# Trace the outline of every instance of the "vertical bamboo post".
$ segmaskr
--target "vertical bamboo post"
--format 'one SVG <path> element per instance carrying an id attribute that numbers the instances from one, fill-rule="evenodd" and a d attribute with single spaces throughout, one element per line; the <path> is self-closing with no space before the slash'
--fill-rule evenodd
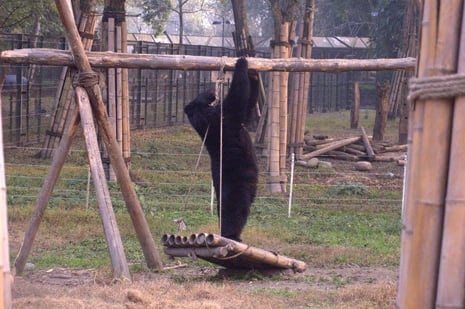
<path id="1" fill-rule="evenodd" d="M 148 267 L 160 269 L 162 266 L 159 254 L 157 250 L 151 234 L 141 206 L 129 175 L 129 171 L 126 166 L 123 158 L 113 130 L 109 122 L 98 84 L 86 89 L 89 93 L 92 110 L 102 134 L 104 142 L 108 150 L 111 162 L 119 185 L 129 213 L 136 231 L 137 236 L 142 248 Z M 78 36 L 77 30 L 73 21 L 71 8 L 66 0 L 55 0 L 61 18 L 64 25 L 74 58 L 75 64 L 82 73 L 92 73 L 92 69 L 86 56 L 81 42 L 77 40 Z"/>
<path id="2" fill-rule="evenodd" d="M 455 99 L 452 127 L 451 144 L 449 166 L 448 185 L 445 204 L 444 224 L 438 282 L 438 288 L 436 304 L 439 308 L 465 308 L 465 235 L 462 230 L 465 225 L 465 192 L 462 187 L 465 182 L 465 121 L 464 117 L 465 113 L 465 97 L 462 96 Z M 465 11 L 462 16 L 462 22 L 460 38 L 460 47 L 458 65 L 458 74 L 465 74 Z"/>
<path id="3" fill-rule="evenodd" d="M 309 100 L 310 83 L 311 73 L 309 72 L 303 72 L 303 81 L 302 85 L 301 98 L 299 101 L 299 113 L 297 129 L 297 140 L 298 144 L 297 151 L 297 155 L 300 156 L 303 154 L 303 148 L 305 131 L 306 127 L 307 111 Z M 311 58 L 312 54 L 312 42 L 313 38 L 314 24 L 315 0 L 307 0 L 305 8 L 304 25 L 304 33 L 303 37 L 304 41 L 303 52 L 303 58 Z"/>
<path id="4" fill-rule="evenodd" d="M 128 69 L 123 67 L 122 72 L 122 101 L 121 105 L 122 111 L 122 152 L 124 160 L 128 168 L 130 168 L 130 116 L 129 93 L 129 82 Z M 121 26 L 121 50 L 123 53 L 127 53 L 127 25 L 124 21 Z"/>
<path id="5" fill-rule="evenodd" d="M 280 93 L 279 81 L 280 76 L 279 72 L 273 72 L 271 75 L 271 83 L 269 99 L 268 128 L 268 136 L 269 140 L 268 147 L 268 169 L 267 188 L 269 192 L 281 192 L 281 187 L 279 182 L 280 170 L 280 162 L 279 157 L 280 153 L 279 149 L 280 143 L 279 144 L 280 128 L 280 119 L 279 115 L 280 111 L 279 103 Z M 273 57 L 275 58 L 279 57 L 278 47 L 276 44 L 273 48 Z"/>
<path id="6" fill-rule="evenodd" d="M 109 191 L 103 167 L 99 149 L 88 95 L 82 87 L 75 87 L 76 99 L 79 106 L 81 121 L 85 139 L 89 163 L 97 197 L 102 222 L 109 252 L 116 278 L 124 278 L 130 280 L 130 274 L 119 231 L 117 224 L 116 218 L 114 214 Z"/>
<path id="7" fill-rule="evenodd" d="M 353 87 L 354 91 L 354 102 L 351 111 L 350 115 L 350 119 L 351 125 L 350 124 L 351 129 L 355 129 L 358 128 L 359 122 L 360 99 L 359 81 L 354 81 Z"/>
<path id="8" fill-rule="evenodd" d="M 5 169 L 3 147 L 3 130 L 1 110 L 0 111 L 0 273 L 0 307 L 8 309 L 12 307 L 11 284 L 11 275 L 9 259 L 9 246 L 8 231 L 7 208 L 7 196 L 6 192 Z M 1 94 L 5 77 L 5 72 L 0 66 L 0 106 L 2 106 Z"/>
<path id="9" fill-rule="evenodd" d="M 407 252 L 406 261 L 401 261 L 399 293 L 399 304 L 401 308 L 433 308 L 435 304 L 443 220 L 444 203 L 449 155 L 452 107 L 451 100 L 439 99 L 437 100 L 416 100 L 415 107 L 413 129 L 412 152 L 413 156 L 409 157 L 408 172 L 413 174 L 407 176 L 406 192 L 406 209 L 408 220 L 406 228 L 412 228 L 410 235 L 403 233 L 406 240 Z M 458 42 L 458 35 L 461 23 L 463 1 L 424 1 L 424 20 L 422 32 L 422 39 L 418 77 L 456 73 Z M 407 263 L 406 270 L 402 263 Z"/>
<path id="10" fill-rule="evenodd" d="M 279 123 L 280 129 L 279 138 L 280 142 L 279 149 L 279 174 L 281 178 L 280 183 L 281 188 L 281 192 L 286 192 L 286 184 L 287 180 L 286 173 L 287 147 L 288 116 L 288 88 L 289 72 L 280 72 L 280 81 L 279 102 L 280 112 L 279 116 L 280 118 Z M 290 23 L 286 21 L 283 25 L 282 23 L 280 40 L 281 42 L 279 47 L 280 51 L 280 58 L 289 58 L 289 51 L 290 47 L 289 43 L 289 35 Z M 285 44 L 286 41 L 289 44 Z"/>

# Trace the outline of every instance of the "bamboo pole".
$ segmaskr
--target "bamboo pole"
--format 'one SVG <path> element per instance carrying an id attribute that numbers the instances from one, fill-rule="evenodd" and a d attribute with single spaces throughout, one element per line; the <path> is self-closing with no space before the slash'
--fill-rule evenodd
<path id="1" fill-rule="evenodd" d="M 309 100 L 310 84 L 311 75 L 310 72 L 303 72 L 303 81 L 301 94 L 301 98 L 299 101 L 298 109 L 299 113 L 297 131 L 297 143 L 298 145 L 296 154 L 299 156 L 303 154 L 303 145 L 306 127 L 306 123 L 307 117 Z M 306 40 L 303 50 L 304 50 L 303 57 L 306 58 L 311 58 L 312 54 L 312 45 L 314 26 L 315 0 L 307 0 L 306 5 L 306 16 L 304 20 L 304 34 L 303 39 Z"/>
<path id="2" fill-rule="evenodd" d="M 411 158 L 412 162 L 409 169 L 417 169 L 414 174 L 416 178 L 408 177 L 409 183 L 407 187 L 407 198 L 407 208 L 412 208 L 412 232 L 406 273 L 401 275 L 402 287 L 399 305 L 403 308 L 433 308 L 435 305 L 443 221 L 444 204 L 449 154 L 452 107 L 451 100 L 438 99 L 436 100 L 417 100 L 415 114 L 419 113 L 423 118 L 415 117 L 415 130 L 422 130 L 413 136 L 412 146 L 416 157 Z M 422 39 L 427 40 L 427 45 L 422 45 L 420 64 L 427 67 L 419 67 L 418 77 L 455 73 L 457 68 L 458 35 L 460 27 L 463 1 L 436 1 L 424 1 L 424 16 L 427 18 L 423 24 L 423 32 Z"/>
<path id="3" fill-rule="evenodd" d="M 115 215 L 114 214 L 110 194 L 106 180 L 105 174 L 102 163 L 95 129 L 88 95 L 82 87 L 76 87 L 75 90 L 77 103 L 79 107 L 82 126 L 84 133 L 84 137 L 86 144 L 88 158 L 97 198 L 102 222 L 109 252 L 116 278 L 131 279 L 127 261 L 124 251 Z"/>
<path id="4" fill-rule="evenodd" d="M 1 110 L 0 111 L 0 273 L 0 307 L 8 309 L 12 307 L 11 282 L 12 279 L 11 274 L 9 258 L 9 245 L 8 230 L 7 207 L 7 190 L 5 178 L 5 170 L 3 146 L 3 127 L 2 123 Z M 0 106 L 2 106 L 1 94 L 5 77 L 5 72 L 0 66 Z"/>
<path id="5" fill-rule="evenodd" d="M 280 111 L 279 101 L 280 95 L 280 89 L 279 85 L 280 81 L 280 76 L 279 72 L 273 72 L 271 78 L 271 86 L 269 91 L 270 95 L 269 94 L 268 133 L 269 140 L 268 145 L 268 165 L 267 188 L 268 192 L 281 192 L 280 177 L 280 153 L 279 149 L 280 145 L 280 119 L 279 115 Z M 279 53 L 279 47 L 274 45 L 273 52 L 274 57 L 278 57 Z"/>
<path id="6" fill-rule="evenodd" d="M 130 178 L 128 169 L 127 169 L 114 133 L 109 122 L 105 107 L 103 103 L 98 85 L 88 86 L 90 101 L 92 105 L 92 109 L 103 138 L 105 144 L 109 152 L 110 158 L 127 208 L 136 231 L 137 236 L 142 248 L 148 267 L 160 269 L 162 268 L 161 260 L 150 232 L 149 228 Z M 59 12 L 67 35 L 74 58 L 75 64 L 82 73 L 92 73 L 91 67 L 84 50 L 81 41 L 77 40 L 78 36 L 77 30 L 72 17 L 72 12 L 68 2 L 65 0 L 55 0 Z"/>
<path id="7" fill-rule="evenodd" d="M 455 99 L 452 127 L 450 156 L 449 164 L 448 187 L 445 202 L 444 227 L 443 231 L 440 263 L 439 267 L 438 288 L 436 304 L 438 308 L 465 308 L 465 234 L 462 232 L 465 225 L 465 192 L 462 187 L 465 182 L 465 123 L 464 119 L 465 111 L 465 97 L 463 96 Z M 462 22 L 460 38 L 460 47 L 458 63 L 458 73 L 465 74 L 465 15 L 462 15 Z"/>
<path id="8" fill-rule="evenodd" d="M 100 52 L 85 52 L 90 64 L 95 67 L 114 67 L 138 69 L 183 70 L 197 70 L 216 71 L 223 67 L 227 71 L 233 71 L 237 58 L 225 57 L 198 56 L 182 55 L 138 54 Z M 249 69 L 263 72 L 276 71 L 299 72 L 336 72 L 355 71 L 414 70 L 416 63 L 416 58 L 376 59 L 330 59 L 276 58 L 271 59 L 261 58 L 248 58 Z M 66 51 L 50 49 L 22 49 L 1 51 L 0 61 L 12 64 L 34 64 L 64 66 L 74 66 L 73 57 L 70 51 Z"/>
<path id="9" fill-rule="evenodd" d="M 281 188 L 281 192 L 286 192 L 286 186 L 287 178 L 286 174 L 287 144 L 288 120 L 288 90 L 289 72 L 280 72 L 279 109 L 279 118 L 280 116 L 279 125 L 279 172 L 281 179 L 280 184 Z M 287 22 L 281 25 L 281 33 L 280 42 L 290 42 L 289 33 L 290 23 Z M 279 53 L 280 58 L 289 58 L 289 53 L 290 45 L 281 44 L 279 47 L 280 52 Z"/>

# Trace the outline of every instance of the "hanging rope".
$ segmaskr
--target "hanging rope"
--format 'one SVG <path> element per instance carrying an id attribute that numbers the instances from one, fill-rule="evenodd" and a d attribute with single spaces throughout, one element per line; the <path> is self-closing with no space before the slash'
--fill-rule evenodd
<path id="1" fill-rule="evenodd" d="M 186 209 L 186 206 L 191 196 L 192 187 L 194 182 L 193 183 L 193 178 L 199 166 L 201 157 L 209 130 L 209 126 L 208 126 L 204 137 L 202 141 L 201 147 L 197 159 L 195 167 L 191 175 L 191 179 L 187 193 L 186 193 L 182 212 L 184 213 Z M 174 220 L 174 221 L 177 225 L 178 230 L 181 231 L 185 230 L 187 228 L 184 220 L 184 216 L 179 218 Z"/>
<path id="2" fill-rule="evenodd" d="M 221 64 L 218 78 L 216 84 L 217 102 L 219 99 L 220 109 L 220 160 L 219 183 L 219 202 L 218 200 L 219 206 L 219 223 L 220 235 L 222 228 L 222 196 L 223 162 L 223 108 L 224 86 L 224 75 L 225 59 L 224 55 L 221 59 Z"/>
<path id="3" fill-rule="evenodd" d="M 225 61 L 226 57 L 223 56 L 221 59 L 221 65 L 218 76 L 217 80 L 215 82 L 215 96 L 216 100 L 211 104 L 214 106 L 220 103 L 220 160 L 219 199 L 219 228 L 221 234 L 222 220 L 222 180 L 223 146 L 223 106 L 224 84 L 224 73 Z M 198 157 L 196 163 L 194 170 L 191 175 L 192 180 L 198 168 L 209 130 L 209 125 L 204 136 Z M 185 212 L 187 204 L 191 195 L 193 181 L 190 181 L 190 183 L 187 194 L 186 192 L 183 208 L 183 213 Z M 174 220 L 178 227 L 178 230 L 186 230 L 186 225 L 183 217 Z"/>

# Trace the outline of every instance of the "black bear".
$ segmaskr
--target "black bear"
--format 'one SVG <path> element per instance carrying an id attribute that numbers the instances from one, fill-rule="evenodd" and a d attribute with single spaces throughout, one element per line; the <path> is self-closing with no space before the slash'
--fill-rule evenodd
<path id="1" fill-rule="evenodd" d="M 191 124 L 203 140 L 205 137 L 205 144 L 211 160 L 211 173 L 216 194 L 218 215 L 220 214 L 220 147 L 223 146 L 222 159 L 222 183 L 221 188 L 222 192 L 221 219 L 221 236 L 241 242 L 240 235 L 245 225 L 256 194 L 258 178 L 258 169 L 253 144 L 245 125 L 249 118 L 251 112 L 255 107 L 258 94 L 258 81 L 252 77 L 249 78 L 248 63 L 245 58 L 239 58 L 236 63 L 234 73 L 227 96 L 223 100 L 221 112 L 221 105 L 211 105 L 215 100 L 215 94 L 211 91 L 202 93 L 195 99 L 185 106 L 184 110 Z M 223 137 L 220 141 L 221 119 L 221 113 L 223 114 Z"/>

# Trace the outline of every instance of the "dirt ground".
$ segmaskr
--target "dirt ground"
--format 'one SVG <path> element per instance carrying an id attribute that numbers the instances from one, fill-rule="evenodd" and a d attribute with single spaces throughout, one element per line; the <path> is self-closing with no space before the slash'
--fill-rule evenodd
<path id="1" fill-rule="evenodd" d="M 347 266 L 339 268 L 311 268 L 302 273 L 296 274 L 287 271 L 271 274 L 265 274 L 253 272 L 243 274 L 242 279 L 236 279 L 237 273 L 213 267 L 183 267 L 159 273 L 145 272 L 133 274 L 133 282 L 115 282 L 94 270 L 78 270 L 59 268 L 31 272 L 14 279 L 13 292 L 14 308 L 253 308 L 355 308 L 388 308 L 394 304 L 397 273 L 395 269 L 381 268 L 366 268 L 354 266 Z"/>

